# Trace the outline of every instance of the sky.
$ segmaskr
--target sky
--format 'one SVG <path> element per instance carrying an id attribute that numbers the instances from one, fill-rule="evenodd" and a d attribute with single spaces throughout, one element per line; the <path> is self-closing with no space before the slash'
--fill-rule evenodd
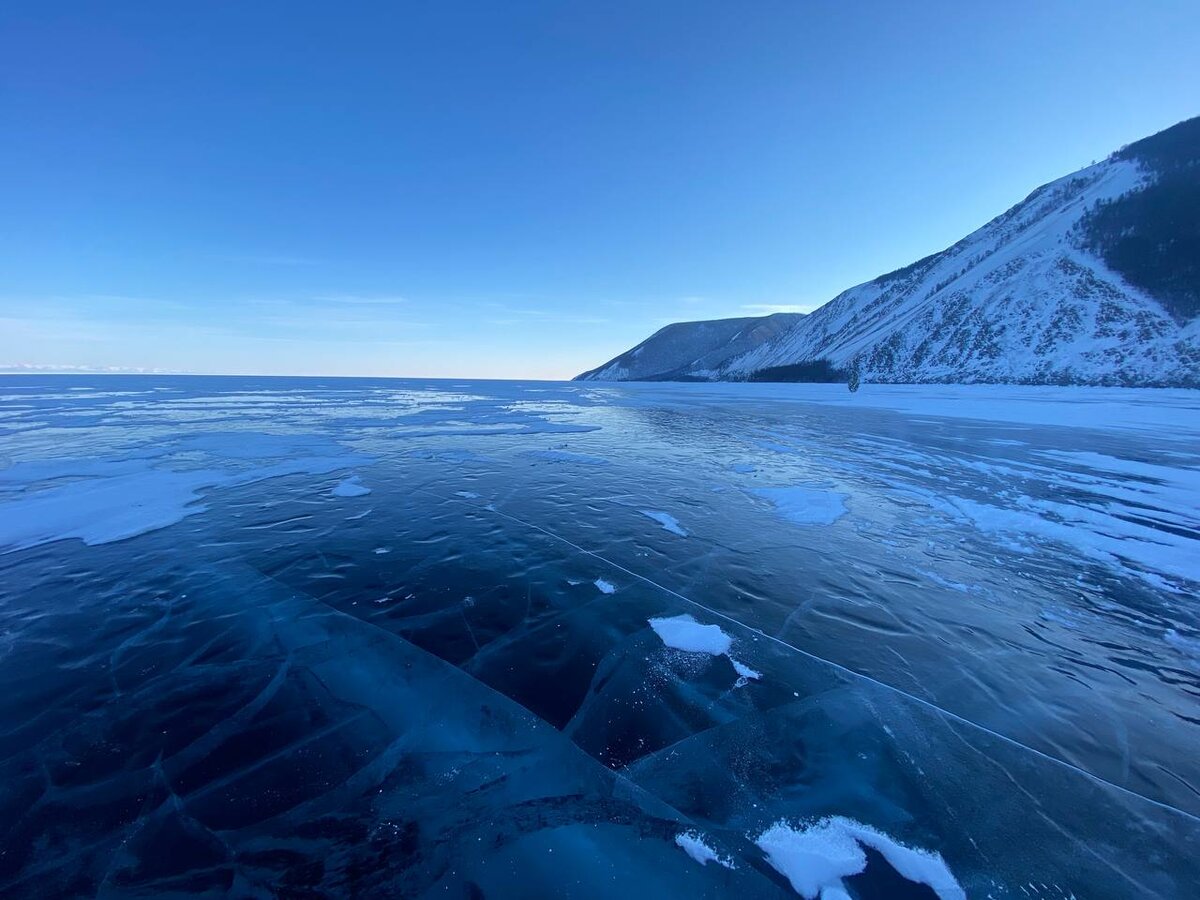
<path id="1" fill-rule="evenodd" d="M 73 2 L 5 0 L 0 21 L 0 371 L 90 370 L 441 377 L 568 378 L 624 351 L 667 322 L 812 309 L 841 291 L 949 245 L 1048 182 L 1200 111 L 1200 2 L 886 2 L 675 0 L 356 2 Z"/>

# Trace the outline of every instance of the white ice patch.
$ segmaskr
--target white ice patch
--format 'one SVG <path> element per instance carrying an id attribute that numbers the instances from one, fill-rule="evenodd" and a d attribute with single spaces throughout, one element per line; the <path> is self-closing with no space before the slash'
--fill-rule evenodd
<path id="1" fill-rule="evenodd" d="M 221 482 L 221 473 L 195 471 L 180 473 L 150 470 L 141 474 L 83 480 L 23 495 L 0 506 L 0 543 L 17 550 L 56 540 L 77 538 L 89 545 L 118 541 L 175 524 L 188 516 L 205 511 L 206 507 L 198 503 L 201 489 Z"/>
<path id="2" fill-rule="evenodd" d="M 683 528 L 675 518 L 666 512 L 646 510 L 640 510 L 641 514 L 659 523 L 663 529 L 678 536 L 685 537 L 689 537 L 689 532 Z"/>
<path id="3" fill-rule="evenodd" d="M 682 832 L 676 836 L 675 843 L 694 860 L 703 866 L 712 861 L 728 869 L 734 868 L 732 861 L 720 855 L 703 841 L 702 837 L 698 833 Z"/>
<path id="4" fill-rule="evenodd" d="M 476 499 L 481 498 L 479 494 L 475 492 L 463 490 L 454 492 L 456 495 L 465 499 Z"/>
<path id="5" fill-rule="evenodd" d="M 794 486 L 795 487 L 775 487 L 754 489 L 752 493 L 769 501 L 780 515 L 792 522 L 803 525 L 831 525 L 846 513 L 845 495 L 833 491 Z"/>
<path id="6" fill-rule="evenodd" d="M 968 521 L 979 530 L 993 535 L 1001 543 L 1018 552 L 1028 552 L 1031 544 L 1052 541 L 1071 547 L 1083 556 L 1136 574 L 1157 587 L 1163 586 L 1156 573 L 1172 578 L 1200 581 L 1200 553 L 1195 553 L 1195 540 L 1164 529 L 1155 529 L 1093 508 L 1021 497 L 1012 501 L 1018 508 L 1005 508 L 954 496 L 947 496 L 929 504 L 956 518 Z"/>
<path id="7" fill-rule="evenodd" d="M 616 587 L 610 582 L 604 579 L 596 579 L 594 583 L 597 589 L 602 593 L 608 595 L 615 593 Z"/>
<path id="8" fill-rule="evenodd" d="M 718 626 L 699 623 L 691 615 L 684 614 L 674 617 L 661 617 L 648 620 L 651 627 L 667 647 L 689 653 L 699 653 L 715 656 L 725 655 L 738 676 L 734 687 L 743 687 L 752 680 L 761 680 L 762 674 L 730 656 L 729 652 L 732 646 L 732 638 Z"/>
<path id="9" fill-rule="evenodd" d="M 966 584 L 948 579 L 933 571 L 925 569 L 917 569 L 918 573 L 924 576 L 932 582 L 948 589 L 954 590 L 963 593 L 976 593 L 982 589 L 977 585 Z"/>
<path id="10" fill-rule="evenodd" d="M 730 662 L 737 673 L 739 677 L 739 685 L 743 685 L 750 680 L 760 680 L 762 677 L 762 673 L 756 671 L 737 660 L 730 657 Z"/>
<path id="11" fill-rule="evenodd" d="M 343 498 L 349 498 L 361 496 L 371 493 L 371 489 L 361 484 L 359 476 L 355 475 L 342 481 L 331 490 L 331 495 Z"/>
<path id="12" fill-rule="evenodd" d="M 668 618 L 653 618 L 648 620 L 651 627 L 667 647 L 674 649 L 695 653 L 704 653 L 716 656 L 728 653 L 732 643 L 731 638 L 718 626 L 699 623 L 690 615 L 685 614 Z"/>
<path id="13" fill-rule="evenodd" d="M 4 500 L 0 505 L 0 548 L 15 550 L 75 537 L 90 545 L 119 541 L 175 524 L 206 509 L 199 501 L 206 490 L 247 485 L 282 476 L 302 474 L 324 475 L 371 460 L 325 438 L 305 435 L 286 436 L 242 432 L 195 435 L 155 451 L 137 450 L 118 460 L 51 459 L 18 464 L 3 473 Z M 270 459 L 269 452 L 281 454 L 283 458 Z"/>
<path id="14" fill-rule="evenodd" d="M 808 900 L 848 897 L 843 879 L 863 872 L 868 864 L 863 846 L 876 850 L 898 874 L 911 882 L 928 886 L 942 900 L 965 900 L 966 895 L 939 853 L 903 845 L 881 831 L 843 816 L 831 816 L 799 829 L 781 820 L 754 840 L 773 867 L 788 879 L 794 890 Z"/>

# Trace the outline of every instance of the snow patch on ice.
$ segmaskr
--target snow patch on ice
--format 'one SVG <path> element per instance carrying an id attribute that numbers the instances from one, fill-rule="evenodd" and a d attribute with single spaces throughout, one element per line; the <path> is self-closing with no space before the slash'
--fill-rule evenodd
<path id="1" fill-rule="evenodd" d="M 598 578 L 594 582 L 597 589 L 602 593 L 608 595 L 615 593 L 616 587 L 610 582 L 602 578 Z"/>
<path id="2" fill-rule="evenodd" d="M 849 897 L 843 879 L 863 872 L 868 864 L 864 846 L 879 852 L 893 869 L 908 881 L 929 886 L 941 900 L 965 900 L 966 895 L 939 853 L 903 845 L 879 830 L 843 816 L 830 816 L 807 826 L 795 827 L 784 821 L 777 822 L 754 840 L 773 867 L 788 879 L 794 890 L 808 900 Z"/>
<path id="3" fill-rule="evenodd" d="M 179 473 L 152 470 L 136 475 L 89 479 L 23 495 L 0 506 L 0 545 L 21 549 L 56 540 L 77 538 L 90 545 L 119 541 L 178 523 L 188 516 L 203 512 L 207 508 L 198 502 L 201 488 L 220 482 L 220 473 L 195 471 Z"/>
<path id="4" fill-rule="evenodd" d="M 834 491 L 797 486 L 788 487 L 771 487 L 754 489 L 752 493 L 769 501 L 780 515 L 792 522 L 803 525 L 831 525 L 846 513 L 845 495 Z"/>
<path id="5" fill-rule="evenodd" d="M 334 496 L 344 498 L 349 498 L 361 496 L 371 493 L 371 489 L 360 483 L 360 476 L 355 475 L 348 478 L 336 485 L 330 492 Z"/>
<path id="6" fill-rule="evenodd" d="M 731 637 L 718 626 L 699 623 L 690 615 L 685 614 L 668 618 L 653 618 L 648 620 L 651 627 L 667 647 L 688 652 L 715 655 L 727 654 L 732 644 Z"/>
<path id="7" fill-rule="evenodd" d="M 205 490 L 243 486 L 278 477 L 303 474 L 324 475 L 372 460 L 324 437 L 313 435 L 277 435 L 240 432 L 193 435 L 163 448 L 135 450 L 118 459 L 48 459 L 19 464 L 5 470 L 4 500 L 0 505 L 0 549 L 19 550 L 58 540 L 77 538 L 90 545 L 123 540 L 175 524 L 207 509 L 200 501 Z"/>
<path id="8" fill-rule="evenodd" d="M 1170 530 L 1152 528 L 1090 507 L 1019 497 L 1011 501 L 1015 507 L 1001 507 L 953 496 L 947 496 L 929 504 L 957 519 L 968 521 L 976 528 L 1018 552 L 1029 552 L 1032 542 L 1053 541 L 1071 547 L 1083 556 L 1129 572 L 1158 587 L 1165 586 L 1161 576 L 1200 582 L 1200 554 L 1195 553 L 1195 540 Z"/>
<path id="9" fill-rule="evenodd" d="M 712 861 L 728 869 L 734 868 L 732 861 L 720 855 L 704 841 L 698 833 L 690 832 L 682 832 L 676 836 L 675 843 L 694 860 L 703 866 Z"/>
<path id="10" fill-rule="evenodd" d="M 717 625 L 708 625 L 697 622 L 689 613 L 676 616 L 652 618 L 647 621 L 666 647 L 684 652 L 726 657 L 737 675 L 735 687 L 739 688 L 762 678 L 762 673 L 751 668 L 731 656 L 732 638 Z"/>
<path id="11" fill-rule="evenodd" d="M 678 536 L 685 537 L 689 537 L 689 532 L 681 526 L 675 518 L 666 512 L 647 510 L 640 510 L 641 514 L 659 523 L 663 529 Z"/>
<path id="12" fill-rule="evenodd" d="M 948 579 L 934 571 L 926 569 L 918 569 L 917 572 L 925 577 L 932 582 L 942 587 L 964 593 L 978 593 L 982 589 L 977 585 L 969 584 L 958 582 Z"/>
<path id="13" fill-rule="evenodd" d="M 734 669 L 737 673 L 739 677 L 737 686 L 741 686 L 751 680 L 759 680 L 763 677 L 761 673 L 747 666 L 734 658 L 730 657 L 730 661 Z"/>

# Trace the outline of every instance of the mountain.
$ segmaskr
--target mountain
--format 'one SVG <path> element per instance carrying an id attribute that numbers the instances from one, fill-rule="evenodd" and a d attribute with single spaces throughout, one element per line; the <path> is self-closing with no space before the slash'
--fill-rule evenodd
<path id="1" fill-rule="evenodd" d="M 579 375 L 576 380 L 675 380 L 708 379 L 716 377 L 730 361 L 754 350 L 784 334 L 804 317 L 800 313 L 778 313 L 767 316 L 678 323 L 667 325 L 633 348 L 597 368 Z"/>
<path id="2" fill-rule="evenodd" d="M 865 382 L 982 382 L 1200 386 L 1200 117 L 1128 146 L 1099 163 L 1038 188 L 1023 201 L 947 249 L 849 290 L 775 334 L 731 354 L 719 322 L 668 326 L 639 347 L 579 379 L 640 380 L 652 368 L 656 377 L 707 379 L 824 380 L 819 374 L 857 365 Z M 679 326 L 692 341 L 675 367 L 640 367 L 626 359 Z M 751 324 L 739 319 L 742 335 Z"/>

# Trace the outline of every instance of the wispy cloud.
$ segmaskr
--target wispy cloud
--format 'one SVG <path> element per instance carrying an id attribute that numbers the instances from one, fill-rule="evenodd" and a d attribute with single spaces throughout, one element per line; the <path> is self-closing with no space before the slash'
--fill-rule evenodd
<path id="1" fill-rule="evenodd" d="M 368 306 L 379 305 L 396 305 L 408 303 L 407 298 L 396 295 L 370 295 L 348 294 L 334 294 L 332 295 L 320 295 L 313 298 L 315 302 L 323 303 L 353 305 L 364 305 Z"/>
<path id="2" fill-rule="evenodd" d="M 108 365 L 104 366 L 61 364 L 13 363 L 0 363 L 0 373 L 15 374 L 49 374 L 53 373 L 66 374 L 72 373 L 87 374 L 167 374 L 167 370 L 156 368 L 120 366 Z"/>
<path id="3" fill-rule="evenodd" d="M 578 315 L 540 308 L 522 307 L 514 307 L 506 304 L 494 302 L 484 302 L 477 305 L 495 312 L 495 315 L 485 320 L 488 324 L 506 325 L 524 322 L 575 325 L 599 325 L 608 324 L 610 320 L 600 316 Z"/>
<path id="4" fill-rule="evenodd" d="M 743 304 L 741 309 L 760 315 L 776 313 L 809 313 L 818 308 L 819 304 Z"/>

